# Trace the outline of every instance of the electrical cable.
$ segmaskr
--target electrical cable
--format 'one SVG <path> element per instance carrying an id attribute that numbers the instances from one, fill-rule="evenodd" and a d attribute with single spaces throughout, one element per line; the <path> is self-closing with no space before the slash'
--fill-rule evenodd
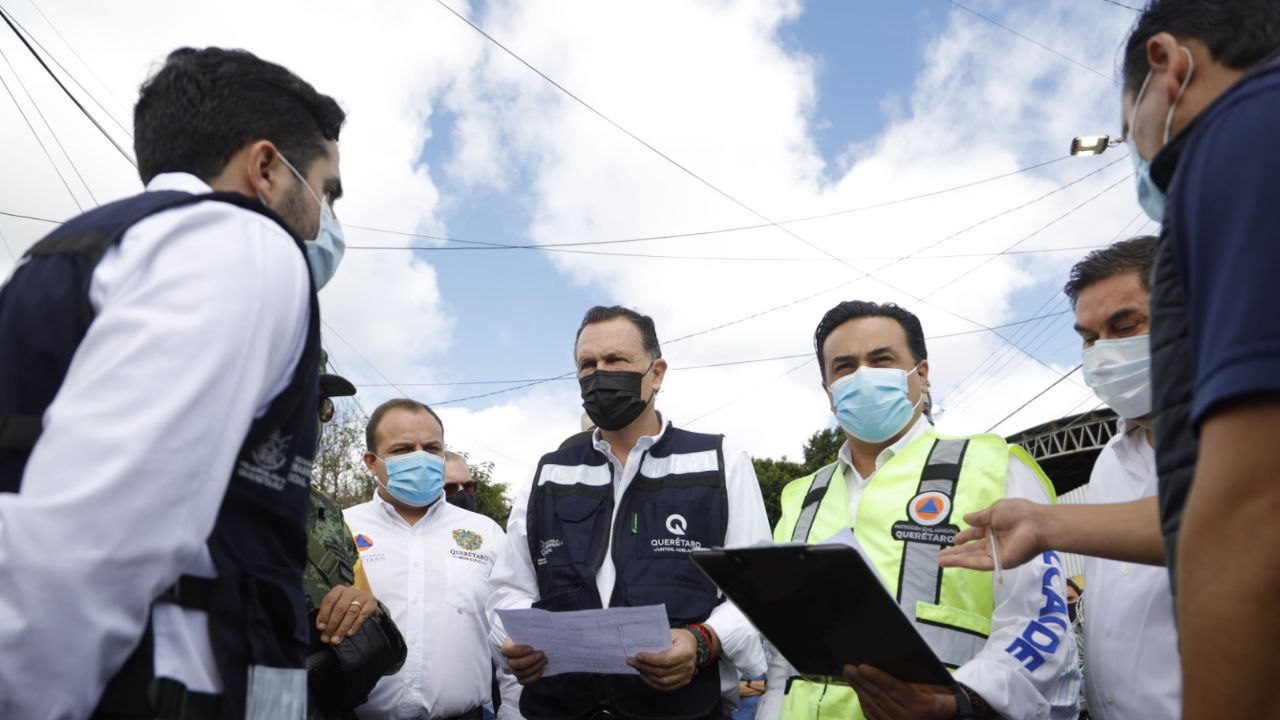
<path id="1" fill-rule="evenodd" d="M 0 86 L 3 86 L 6 92 L 13 102 L 16 108 L 36 140 L 39 146 L 78 209 L 83 213 L 84 209 L 70 185 L 37 132 L 30 120 L 2 75 L 0 75 Z M 28 218 L 28 216 L 22 216 L 10 213 L 4 213 L 11 216 Z"/>
<path id="2" fill-rule="evenodd" d="M 130 164 L 137 168 L 136 160 L 125 150 L 84 106 L 66 86 L 19 30 L 4 7 L 0 5 L 0 16 L 46 72 L 79 110 L 119 152 Z"/>
<path id="3" fill-rule="evenodd" d="M 51 20 L 40 8 L 34 0 L 28 0 L 29 3 L 73 55 L 99 84 L 112 98 L 120 109 L 127 113 L 131 112 L 131 108 L 126 105 L 96 73 L 91 65 L 84 60 Z"/>
<path id="4" fill-rule="evenodd" d="M 25 27 L 17 18 L 11 15 L 10 18 L 18 27 L 55 64 L 105 115 L 132 140 L 132 132 L 121 123 L 110 110 L 105 107 L 57 58 L 54 54 L 47 49 L 32 32 Z M 40 9 L 32 3 L 38 13 Z M 75 54 L 74 48 L 71 53 Z"/>
<path id="5" fill-rule="evenodd" d="M 809 355 L 806 359 L 781 373 L 768 379 L 738 395 L 729 401 L 712 409 L 702 413 L 687 421 L 682 425 L 689 428 L 695 423 L 704 418 L 727 408 L 758 392 L 764 388 L 790 375 L 816 361 L 816 357 Z"/>
<path id="6" fill-rule="evenodd" d="M 992 24 L 1052 54 L 1111 82 L 1117 85 L 1121 84 L 1119 80 L 1065 54 L 1035 40 L 1013 29 L 954 0 L 946 0 L 951 4 Z"/>
<path id="7" fill-rule="evenodd" d="M 992 425 L 986 432 L 992 432 L 997 427 L 1016 415 L 1036 400 L 1043 396 L 1074 373 L 1082 368 L 1082 363 L 1076 365 L 1045 388 L 1039 392 L 1003 418 Z"/>
<path id="8" fill-rule="evenodd" d="M 101 206 L 96 197 L 63 144 L 19 74 L 2 49 L 0 49 L 0 57 L 13 75 L 15 79 L 40 119 L 67 161 L 81 184 L 86 190 L 96 206 Z"/>

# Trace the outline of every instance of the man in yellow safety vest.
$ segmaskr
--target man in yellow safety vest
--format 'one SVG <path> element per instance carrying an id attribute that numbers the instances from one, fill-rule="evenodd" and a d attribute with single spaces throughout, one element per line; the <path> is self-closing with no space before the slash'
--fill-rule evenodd
<path id="1" fill-rule="evenodd" d="M 832 410 L 846 437 L 836 462 L 788 484 L 781 495 L 782 515 L 774 532 L 775 541 L 819 542 L 850 526 L 886 586 L 937 656 L 954 672 L 956 687 L 911 685 L 867 665 L 846 666 L 844 678 L 821 682 L 800 678 L 780 654 L 770 664 L 766 695 L 758 716 L 763 719 L 920 720 L 985 717 L 1034 718 L 1076 718 L 1080 679 L 1065 599 L 1065 581 L 1058 556 L 1049 552 L 997 579 L 989 572 L 940 568 L 937 555 L 965 525 L 961 517 L 1002 497 L 1020 497 L 1043 503 L 1055 500 L 1052 484 L 1026 452 L 994 435 L 940 436 L 921 411 L 928 389 L 927 349 L 919 318 L 897 305 L 848 300 L 826 313 L 814 334 L 817 357 Z"/>

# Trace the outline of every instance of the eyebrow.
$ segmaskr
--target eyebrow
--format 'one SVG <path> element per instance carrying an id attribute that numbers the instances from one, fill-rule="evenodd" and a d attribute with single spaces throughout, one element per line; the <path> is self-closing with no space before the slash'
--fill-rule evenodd
<path id="1" fill-rule="evenodd" d="M 1141 311 L 1137 308 L 1130 307 L 1124 308 L 1113 313 L 1103 321 L 1103 325 L 1109 325 L 1116 322 L 1141 316 Z M 1084 327 L 1078 323 L 1074 323 L 1073 328 L 1079 335 L 1088 332 L 1093 332 L 1088 328 Z"/>

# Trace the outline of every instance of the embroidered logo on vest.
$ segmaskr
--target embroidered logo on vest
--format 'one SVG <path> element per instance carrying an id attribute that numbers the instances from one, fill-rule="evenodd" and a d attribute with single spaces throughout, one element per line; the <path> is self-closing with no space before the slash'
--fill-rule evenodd
<path id="1" fill-rule="evenodd" d="M 666 529 L 675 536 L 685 536 L 687 527 L 687 521 L 681 514 L 671 514 L 666 520 Z"/>

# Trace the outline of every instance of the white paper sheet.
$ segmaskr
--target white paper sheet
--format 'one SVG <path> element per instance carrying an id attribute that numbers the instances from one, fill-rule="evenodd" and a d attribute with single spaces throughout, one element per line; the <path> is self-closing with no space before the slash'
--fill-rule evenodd
<path id="1" fill-rule="evenodd" d="M 530 646 L 545 653 L 548 661 L 543 676 L 575 672 L 602 674 L 639 674 L 626 664 L 626 660 L 641 652 L 663 653 L 671 647 L 670 626 L 664 604 L 647 606 L 560 612 L 531 609 L 496 610 L 514 644 Z"/>

